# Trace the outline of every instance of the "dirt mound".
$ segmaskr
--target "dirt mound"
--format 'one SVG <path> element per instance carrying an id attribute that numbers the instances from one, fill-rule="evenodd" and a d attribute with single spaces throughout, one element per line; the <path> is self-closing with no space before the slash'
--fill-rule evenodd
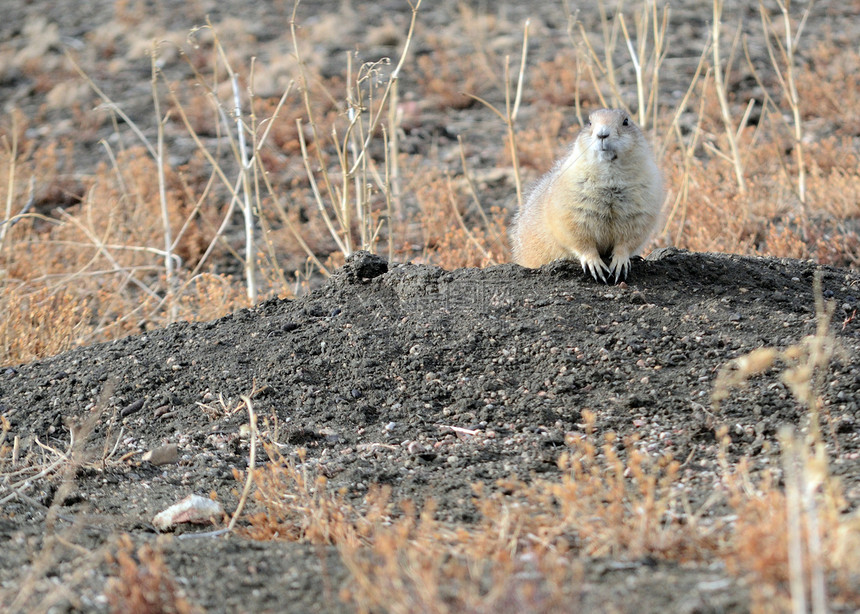
<path id="1" fill-rule="evenodd" d="M 389 485 L 394 499 L 437 500 L 440 521 L 473 522 L 477 517 L 471 484 L 481 481 L 492 489 L 499 478 L 557 475 L 566 434 L 582 430 L 583 410 L 595 412 L 597 432 L 640 433 L 642 448 L 670 454 L 682 461 L 692 503 L 704 501 L 714 489 L 718 425 L 730 426 L 732 457 L 749 456 L 755 469 L 779 463 L 776 433 L 781 424 L 802 425 L 803 412 L 777 377 L 760 376 L 713 411 L 709 400 L 716 371 L 728 361 L 761 346 L 784 348 L 815 332 L 814 273 L 820 270 L 825 299 L 836 301 L 833 328 L 849 356 L 860 350 L 860 324 L 852 317 L 860 299 L 860 274 L 805 262 L 689 253 L 667 248 L 635 262 L 629 283 L 607 287 L 585 277 L 576 263 L 558 262 L 535 271 L 513 265 L 451 271 L 429 266 L 389 263 L 359 252 L 320 289 L 297 301 L 272 300 L 213 322 L 185 323 L 0 371 L 0 410 L 10 425 L 7 442 L 18 436 L 18 455 L 51 458 L 45 446 L 65 452 L 75 431 L 83 464 L 67 479 L 40 480 L 4 502 L 0 528 L 3 589 L 9 595 L 34 567 L 52 535 L 72 530 L 80 551 L 98 552 L 115 533 L 126 532 L 140 540 L 152 539 L 154 514 L 189 494 L 215 494 L 231 511 L 240 487 L 232 472 L 248 467 L 248 438 L 241 433 L 249 418 L 239 405 L 241 395 L 253 395 L 255 409 L 288 457 L 306 448 L 306 463 L 359 503 L 373 484 Z M 336 590 L 346 574 L 334 548 L 294 544 L 227 539 L 174 540 L 166 546 L 167 562 L 195 602 L 214 611 L 234 609 L 292 611 L 343 611 Z M 625 603 L 633 594 L 646 611 L 679 611 L 703 606 L 742 610 L 747 600 L 738 592 L 702 593 L 701 586 L 725 578 L 721 567 L 688 569 L 652 561 L 619 567 L 591 566 L 583 603 Z M 854 361 L 832 364 L 825 391 L 829 422 L 839 447 L 830 453 L 852 506 L 860 502 L 860 440 L 858 433 L 860 374 Z M 69 549 L 50 559 L 48 567 L 74 597 L 63 597 L 73 610 L 105 609 L 100 593 L 106 569 L 101 557 Z M 178 445 L 178 462 L 156 467 L 136 455 L 164 444 Z"/>

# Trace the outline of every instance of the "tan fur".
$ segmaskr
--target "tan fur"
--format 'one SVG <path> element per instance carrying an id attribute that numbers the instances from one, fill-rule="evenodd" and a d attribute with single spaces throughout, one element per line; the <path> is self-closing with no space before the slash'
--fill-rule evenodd
<path id="1" fill-rule="evenodd" d="M 626 112 L 618 109 L 601 109 L 592 113 L 587 124 L 578 135 L 569 154 L 538 182 L 516 216 L 511 231 L 514 261 L 524 266 L 534 268 L 561 258 L 578 259 L 586 272 L 605 281 L 607 273 L 616 279 L 626 278 L 630 265 L 630 257 L 638 253 L 651 235 L 659 219 L 663 196 L 661 176 L 645 137 Z M 602 258 L 612 256 L 608 267 Z"/>

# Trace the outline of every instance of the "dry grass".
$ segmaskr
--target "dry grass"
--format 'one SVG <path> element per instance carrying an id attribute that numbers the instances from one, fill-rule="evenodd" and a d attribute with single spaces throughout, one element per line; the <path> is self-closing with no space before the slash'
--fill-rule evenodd
<path id="1" fill-rule="evenodd" d="M 799 500 L 775 486 L 779 474 L 771 472 L 753 480 L 744 461 L 733 467 L 723 462 L 722 487 L 699 511 L 690 509 L 677 461 L 667 456 L 654 457 L 637 448 L 635 438 L 628 440 L 621 455 L 612 432 L 599 437 L 593 431 L 593 416 L 586 415 L 586 434 L 568 439 L 569 450 L 560 458 L 561 480 L 501 480 L 492 489 L 476 484 L 474 502 L 480 513 L 476 524 L 439 523 L 432 500 L 419 510 L 408 502 L 392 503 L 386 490 L 372 489 L 360 506 L 351 503 L 340 493 L 331 491 L 325 478 L 308 471 L 301 454 L 295 461 L 276 457 L 256 474 L 255 511 L 244 518 L 249 526 L 241 532 L 254 539 L 300 541 L 336 545 L 352 577 L 340 596 L 363 612 L 402 612 L 567 611 L 577 601 L 586 563 L 594 558 L 636 560 L 644 557 L 681 563 L 709 563 L 717 556 L 726 562 L 728 570 L 751 585 L 754 612 L 785 612 L 803 595 L 813 595 L 816 580 L 826 602 L 860 606 L 856 570 L 860 525 L 856 517 L 844 517 L 838 481 L 828 473 L 825 460 L 808 454 L 805 443 L 784 441 L 785 463 L 796 463 L 802 492 Z M 802 536 L 800 579 L 792 577 L 792 532 Z M 706 510 L 717 500 L 735 513 L 716 518 Z M 730 439 L 722 434 L 723 460 Z"/>
<path id="2" fill-rule="evenodd" d="M 117 614 L 193 614 L 198 611 L 185 597 L 173 578 L 159 549 L 148 544 L 144 544 L 135 551 L 133 544 L 128 536 L 122 536 L 114 554 L 108 556 L 108 563 L 115 569 L 115 574 L 106 581 L 105 593 L 110 611 Z"/>
<path id="3" fill-rule="evenodd" d="M 522 26 L 467 11 L 447 29 L 429 32 L 416 23 L 387 23 L 355 43 L 393 44 L 390 61 L 345 58 L 339 76 L 330 76 L 313 50 L 338 32 L 337 18 L 323 18 L 306 28 L 294 14 L 291 50 L 275 49 L 266 60 L 250 61 L 257 51 L 244 23 L 231 20 L 186 33 L 148 24 L 143 3 L 122 2 L 113 21 L 94 32 L 74 61 L 50 50 L 60 44 L 57 32 L 44 22 L 29 23 L 19 48 L 0 49 L 0 62 L 34 79 L 46 105 L 29 116 L 15 110 L 0 122 L 0 366 L 26 361 L 182 319 L 211 319 L 265 297 L 304 293 L 358 248 L 446 266 L 483 266 L 508 260 L 504 229 L 518 186 L 546 170 L 572 137 L 576 117 L 597 103 L 633 107 L 656 143 L 668 187 L 665 227 L 653 242 L 697 250 L 809 258 L 840 266 L 860 267 L 860 162 L 851 132 L 860 113 L 860 55 L 855 46 L 826 40 L 805 46 L 803 13 L 761 13 L 769 66 L 752 61 L 746 39 L 734 37 L 739 25 L 715 20 L 714 40 L 702 41 L 700 62 L 681 99 L 663 96 L 665 12 L 642 2 L 623 15 L 604 14 L 598 36 L 571 24 L 571 45 L 517 70 L 524 49 Z M 583 557 L 608 556 L 694 561 L 717 555 L 755 586 L 756 607 L 763 611 L 808 603 L 819 609 L 824 576 L 830 598 L 857 605 L 858 518 L 843 516 L 838 483 L 827 470 L 818 423 L 817 379 L 834 352 L 826 328 L 788 351 L 761 350 L 723 372 L 716 398 L 777 364 L 811 417 L 810 439 L 783 434 L 785 491 L 776 487 L 777 475 L 754 481 L 743 466 L 723 468 L 724 495 L 738 517 L 731 523 L 688 508 L 674 458 L 649 456 L 630 441 L 589 433 L 569 441 L 561 481 L 507 482 L 475 491 L 481 519 L 476 525 L 448 526 L 435 521 L 432 504 L 419 511 L 376 490 L 360 509 L 301 464 L 276 457 L 254 476 L 257 508 L 243 530 L 257 539 L 291 539 L 338 545 L 353 581 L 343 596 L 364 611 L 551 611 L 576 599 Z M 410 131 L 439 128 L 432 114 L 467 109 L 477 97 L 494 104 L 496 177 L 474 165 L 469 135 L 455 148 L 407 154 L 401 146 Z M 189 611 L 154 550 L 133 551 L 127 543 L 116 556 L 118 576 L 108 594 L 116 611 Z M 142 63 L 151 50 L 150 120 L 123 111 L 125 102 L 104 93 L 97 74 L 118 74 Z M 72 139 L 105 135 L 99 165 L 81 170 Z M 70 101 L 77 124 L 48 124 L 46 112 Z M 763 97 L 748 101 L 730 96 L 752 79 Z M 0 467 L 14 455 L 10 442 L 0 442 Z M 464 37 L 473 45 L 467 54 L 454 52 Z M 501 180 L 506 196 L 486 196 Z M 525 119 L 516 113 L 526 107 L 537 110 Z M 78 74 L 76 65 L 99 69 Z"/>
<path id="4" fill-rule="evenodd" d="M 79 469 L 97 467 L 104 469 L 115 451 L 106 442 L 100 459 L 85 447 L 97 419 L 95 412 L 88 417 L 68 424 L 70 437 L 67 447 L 58 449 L 35 438 L 32 442 L 22 442 L 18 436 L 10 437 L 11 425 L 5 417 L 0 417 L 0 507 L 8 517 L 31 513 L 23 510 L 29 509 L 44 516 L 38 544 L 33 550 L 25 546 L 30 558 L 14 582 L 5 583 L 0 598 L 5 612 L 16 613 L 53 611 L 57 609 L 87 609 L 81 598 L 82 588 L 105 556 L 102 548 L 90 549 L 85 534 L 97 526 L 65 513 L 64 506 L 75 494 L 75 477 Z M 72 558 L 75 562 L 74 568 L 64 576 L 63 582 L 57 582 L 58 569 Z M 10 502 L 17 501 L 23 507 L 14 512 Z M 135 610 L 143 613 L 162 610 Z M 122 608 L 114 611 L 133 611 Z"/>
<path id="5" fill-rule="evenodd" d="M 34 131 L 42 117 L 13 112 L 0 123 L 0 206 L 0 305 L 14 317 L 0 324 L 0 363 L 14 363 L 182 319 L 209 319 L 265 297 L 301 293 L 330 273 L 350 251 L 361 248 L 450 267 L 484 266 L 509 259 L 504 228 L 520 186 L 547 169 L 574 135 L 575 118 L 596 104 L 632 106 L 654 138 L 667 178 L 666 225 L 654 242 L 696 250 L 811 258 L 830 265 L 858 266 L 860 173 L 846 118 L 860 114 L 855 88 L 860 56 L 851 45 L 804 44 L 804 13 L 761 13 L 768 67 L 751 60 L 748 42 L 730 22 L 715 30 L 717 45 L 703 40 L 700 62 L 683 97 L 670 105 L 660 94 L 667 56 L 664 9 L 643 4 L 617 16 L 604 9 L 598 33 L 587 32 L 571 15 L 570 43 L 549 60 L 525 57 L 521 26 L 463 8 L 459 19 L 440 31 L 423 28 L 418 5 L 414 31 L 408 23 L 390 21 L 367 34 L 367 43 L 392 45 L 391 60 L 363 63 L 345 55 L 342 74 L 324 77 L 321 59 L 311 50 L 336 32 L 336 20 L 326 18 L 307 28 L 295 14 L 291 54 L 279 51 L 252 63 L 247 53 L 253 42 L 242 22 L 230 20 L 186 33 L 145 27 L 141 7 L 129 2 L 91 36 L 92 48 L 77 54 L 77 64 L 94 63 L 111 72 L 125 69 L 152 53 L 151 114 L 162 128 L 143 130 L 152 120 L 133 118 L 90 77 L 77 75 L 71 59 L 44 51 L 41 41 L 54 39 L 49 27 L 34 22 L 10 60 L 18 70 L 39 76 L 47 93 L 72 80 L 86 90 L 74 92 L 84 139 L 113 125 L 114 136 L 103 144 L 103 162 L 87 175 L 78 171 L 68 125 Z M 399 150 L 408 131 L 420 130 L 437 110 L 463 109 L 481 99 L 496 108 L 498 184 L 509 197 L 487 196 L 486 169 L 475 167 L 473 146 L 465 135 L 461 164 L 451 164 L 451 153 L 435 149 L 419 157 Z M 729 98 L 743 80 L 757 82 L 764 97 L 748 102 Z M 453 52 L 465 36 L 471 54 Z M 525 119 L 517 118 L 522 106 L 536 110 Z M 84 112 L 88 100 L 102 103 L 94 112 Z M 162 42 L 156 47 L 143 43 L 157 35 Z M 558 108 L 561 103 L 574 105 L 574 114 Z"/>

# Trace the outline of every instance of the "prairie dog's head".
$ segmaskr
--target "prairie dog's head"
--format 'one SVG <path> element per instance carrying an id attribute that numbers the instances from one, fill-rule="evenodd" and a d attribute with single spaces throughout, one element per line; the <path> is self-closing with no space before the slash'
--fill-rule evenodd
<path id="1" fill-rule="evenodd" d="M 642 133 L 627 112 L 620 109 L 600 109 L 591 113 L 587 122 L 577 137 L 577 144 L 582 152 L 601 162 L 611 162 L 631 151 L 641 147 L 644 142 Z"/>

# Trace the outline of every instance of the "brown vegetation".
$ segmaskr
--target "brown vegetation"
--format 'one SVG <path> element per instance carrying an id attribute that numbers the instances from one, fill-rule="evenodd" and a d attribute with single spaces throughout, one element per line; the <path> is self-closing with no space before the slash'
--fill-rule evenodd
<path id="1" fill-rule="evenodd" d="M 480 98 L 497 96 L 506 67 L 494 37 L 508 37 L 507 55 L 518 55 L 514 25 L 466 16 L 443 31 L 405 33 L 372 39 L 401 45 L 403 75 L 415 73 L 420 99 L 403 98 L 400 72 L 393 76 L 394 61 L 346 65 L 343 76 L 323 78 L 307 47 L 325 34 L 328 22 L 294 32 L 293 54 L 280 61 L 246 63 L 240 51 L 249 44 L 234 21 L 196 30 L 187 41 L 166 32 L 154 54 L 151 107 L 163 126 L 155 135 L 138 128 L 89 76 L 75 79 L 102 98 L 100 110 L 79 116 L 95 131 L 99 124 L 138 135 L 139 145 L 116 150 L 105 142 L 103 162 L 89 175 L 78 174 L 69 137 L 55 137 L 49 127 L 30 137 L 40 118 L 14 113 L 3 121 L 0 202 L 5 206 L 0 238 L 3 276 L 0 297 L 5 312 L 16 314 L 23 305 L 53 304 L 43 317 L 7 319 L 0 327 L 2 363 L 14 363 L 183 318 L 209 319 L 265 296 L 296 294 L 343 261 L 343 253 L 361 247 L 402 259 L 416 258 L 449 267 L 490 265 L 508 259 L 504 228 L 514 202 L 493 202 L 475 192 L 476 169 L 403 153 L 399 148 L 403 129 L 416 129 L 433 109 L 460 108 Z M 736 44 L 722 66 L 715 67 L 706 46 L 686 96 L 672 105 L 660 96 L 662 16 L 642 8 L 636 32 L 619 29 L 619 17 L 605 16 L 603 38 L 571 35 L 570 48 L 559 48 L 555 58 L 526 68 L 522 104 L 538 111 L 515 125 L 518 163 L 526 181 L 546 169 L 572 136 L 573 117 L 560 114 L 560 103 L 594 106 L 596 93 L 605 104 L 624 104 L 623 93 L 647 104 L 640 112 L 660 151 L 668 187 L 665 227 L 653 242 L 697 250 L 805 258 L 840 266 L 857 266 L 860 183 L 856 150 L 844 134 L 846 119 L 857 115 L 856 80 L 860 58 L 854 49 L 818 41 L 803 64 L 772 38 L 769 70 L 754 69 Z M 34 49 L 14 56 L 23 71 L 38 73 L 50 91 L 73 70 L 72 60 L 60 58 L 41 68 Z M 130 5 L 117 13 L 117 25 L 93 35 L 97 53 L 112 56 L 120 38 L 128 45 L 133 34 L 121 29 L 135 11 Z M 756 79 L 765 98 L 733 101 L 725 114 L 717 102 L 742 79 Z M 766 14 L 765 31 L 796 35 L 801 14 L 778 19 Z M 447 38 L 467 35 L 486 44 L 472 56 L 454 54 Z M 616 65 L 626 35 L 641 56 L 634 65 Z M 187 80 L 168 79 L 160 66 L 185 63 L 192 69 Z M 500 136 L 498 165 L 511 168 L 510 144 Z M 408 47 L 418 39 L 430 52 L 413 59 Z M 181 143 L 187 153 L 177 156 L 167 148 Z M 132 55 L 116 61 L 118 70 L 132 62 Z"/>
<path id="2" fill-rule="evenodd" d="M 543 172 L 571 138 L 575 116 L 558 105 L 628 104 L 637 110 L 661 157 L 668 190 L 665 225 L 652 243 L 696 250 L 804 258 L 843 267 L 860 267 L 860 159 L 845 128 L 860 115 L 857 46 L 818 42 L 802 64 L 780 41 L 787 35 L 796 45 L 802 13 L 761 19 L 773 61 L 766 71 L 755 68 L 742 47 L 722 40 L 723 64 L 703 40 L 701 61 L 683 99 L 670 101 L 658 87 L 663 60 L 661 15 L 634 8 L 639 30 L 628 32 L 616 16 L 606 16 L 604 40 L 580 40 L 574 27 L 570 48 L 559 48 L 556 57 L 527 67 L 521 105 L 537 111 L 511 124 L 517 138 L 506 140 L 504 123 L 487 109 L 487 117 L 499 123 L 498 156 L 505 198 L 472 166 L 467 137 L 457 158 L 431 150 L 420 157 L 400 149 L 405 136 L 437 112 L 470 107 L 479 95 L 504 108 L 504 63 L 494 50 L 459 56 L 445 36 L 462 36 L 468 25 L 430 34 L 419 27 L 375 38 L 400 45 L 391 61 L 360 64 L 351 60 L 338 78 L 325 77 L 309 56 L 314 29 L 293 31 L 292 54 L 278 65 L 246 62 L 241 27 L 215 23 L 186 44 L 176 33 L 158 33 L 176 45 L 153 51 L 151 104 L 157 128 L 145 131 L 99 88 L 98 75 L 73 76 L 87 58 L 56 58 L 40 66 L 41 49 L 29 48 L 10 59 L 23 72 L 37 75 L 48 100 L 100 101 L 99 110 L 79 115 L 89 131 L 112 126 L 119 137 L 102 141 L 104 161 L 85 173 L 78 172 L 68 134 L 55 134 L 42 116 L 7 115 L 0 129 L 0 365 L 19 363 L 183 319 L 212 319 L 266 297 L 302 294 L 358 248 L 452 268 L 494 264 L 508 260 L 504 226 L 512 211 L 515 183 Z M 738 520 L 705 525 L 677 487 L 682 459 L 650 456 L 609 433 L 595 435 L 587 418 L 581 435 L 567 441 L 562 481 L 505 482 L 496 493 L 475 492 L 481 520 L 473 526 L 445 526 L 434 520 L 433 505 L 392 507 L 381 489 L 359 510 L 316 477 L 270 451 L 270 464 L 255 471 L 254 509 L 247 513 L 243 534 L 258 539 L 285 539 L 337 544 L 353 578 L 342 596 L 363 611 L 547 611 L 575 599 L 581 556 L 622 555 L 680 561 L 722 556 L 736 573 L 752 578 L 760 611 L 778 610 L 799 599 L 815 599 L 824 575 L 842 601 L 860 606 L 857 578 L 860 526 L 840 516 L 840 495 L 819 449 L 824 434 L 813 428 L 809 441 L 787 434 L 786 464 L 797 466 L 796 491 L 777 489 L 774 479 L 752 483 L 743 466 L 724 469 L 722 486 Z M 114 611 L 193 611 L 173 585 L 157 552 L 125 543 L 116 556 L 117 575 L 106 591 Z M 125 27 L 139 23 L 133 3 L 121 3 L 112 26 L 92 35 L 95 55 L 120 71 L 133 61 L 123 55 L 133 35 Z M 782 359 L 809 388 L 822 364 L 802 348 L 794 355 L 767 355 L 766 364 L 727 381 L 721 393 Z M 508 37 L 503 53 L 519 58 L 521 33 L 494 22 L 481 35 Z M 760 98 L 730 99 L 741 78 L 758 82 Z M 624 51 L 625 39 L 641 53 L 635 62 L 613 67 L 607 60 Z M 187 61 L 191 76 L 176 82 L 156 60 L 161 55 L 171 67 Z M 403 96 L 406 78 L 413 79 L 419 101 Z M 799 397 L 816 421 L 816 400 Z M 419 41 L 426 52 L 414 58 L 409 47 Z M 116 147 L 130 132 L 138 145 Z M 509 155 L 514 141 L 518 165 Z"/>

